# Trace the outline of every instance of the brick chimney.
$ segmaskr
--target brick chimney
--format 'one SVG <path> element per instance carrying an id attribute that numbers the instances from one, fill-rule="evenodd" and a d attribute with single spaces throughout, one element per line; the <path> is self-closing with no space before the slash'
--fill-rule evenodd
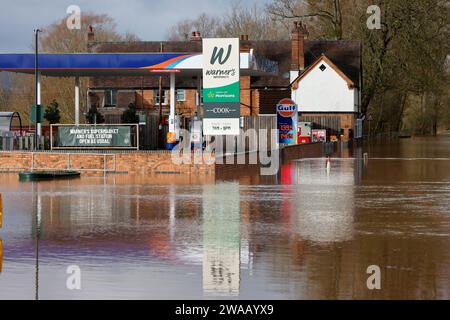
<path id="1" fill-rule="evenodd" d="M 241 35 L 240 38 L 240 52 L 246 52 L 246 53 L 250 52 L 251 48 L 251 46 L 249 40 L 249 36 L 247 35 Z"/>
<path id="2" fill-rule="evenodd" d="M 95 36 L 93 28 L 90 24 L 89 26 L 88 29 L 88 42 L 94 42 L 95 40 Z"/>
<path id="3" fill-rule="evenodd" d="M 196 31 L 192 32 L 192 33 L 189 39 L 191 41 L 200 41 L 202 40 L 201 33 Z"/>
<path id="4" fill-rule="evenodd" d="M 291 33 L 292 54 L 291 61 L 291 71 L 297 72 L 298 71 L 303 71 L 305 68 L 305 60 L 304 53 L 305 41 L 308 37 L 309 34 L 307 30 L 306 24 L 301 21 L 293 21 L 293 27 Z"/>

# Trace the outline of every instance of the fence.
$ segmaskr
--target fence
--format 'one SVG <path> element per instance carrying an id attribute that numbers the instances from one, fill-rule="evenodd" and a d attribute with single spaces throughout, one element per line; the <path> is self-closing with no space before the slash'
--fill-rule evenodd
<path id="1" fill-rule="evenodd" d="M 275 115 L 268 115 L 266 116 L 254 116 L 244 117 L 242 129 L 244 134 L 237 136 L 214 136 L 214 141 L 216 141 L 216 145 L 221 143 L 224 149 L 228 153 L 253 152 L 259 151 L 259 141 L 264 137 L 261 137 L 262 131 L 260 130 L 265 130 L 265 137 L 267 150 L 273 150 L 278 147 L 278 143 L 272 140 L 272 131 L 277 129 L 277 120 Z M 211 141 L 213 137 L 205 137 L 207 141 Z M 220 154 L 220 150 L 216 150 L 217 154 Z M 239 150 L 239 146 L 245 147 Z M 218 139 L 222 139 L 223 140 L 218 142 Z"/>
<path id="2" fill-rule="evenodd" d="M 5 151 L 24 150 L 28 150 L 30 151 L 35 149 L 35 135 L 28 135 L 26 136 L 0 136 L 0 150 Z M 50 141 L 49 137 L 40 136 L 40 143 L 41 149 L 50 149 Z"/>
<path id="3" fill-rule="evenodd" d="M 156 150 L 162 148 L 166 139 L 168 130 L 168 125 L 163 125 L 160 131 L 159 129 L 160 121 L 159 114 L 155 113 L 146 113 L 145 116 L 145 125 L 140 127 L 140 138 L 141 136 L 140 144 L 142 149 L 149 150 Z"/>

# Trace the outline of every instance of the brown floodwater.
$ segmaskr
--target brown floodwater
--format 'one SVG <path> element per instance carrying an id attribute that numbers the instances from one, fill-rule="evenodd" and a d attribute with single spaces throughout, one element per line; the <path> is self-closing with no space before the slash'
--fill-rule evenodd
<path id="1" fill-rule="evenodd" d="M 450 299 L 450 137 L 409 139 L 370 145 L 345 151 L 333 158 L 329 173 L 325 168 L 325 159 L 304 159 L 283 165 L 277 177 L 264 177 L 251 170 L 241 170 L 215 177 L 185 177 L 173 175 L 145 176 L 112 175 L 107 177 L 85 177 L 76 180 L 20 183 L 16 174 L 0 174 L 0 192 L 3 198 L 3 227 L 0 231 L 0 299 L 283 299 Z M 77 265 L 81 271 L 81 290 L 69 290 L 66 285 L 68 266 Z M 367 289 L 367 267 L 378 265 L 381 271 L 381 290 Z"/>

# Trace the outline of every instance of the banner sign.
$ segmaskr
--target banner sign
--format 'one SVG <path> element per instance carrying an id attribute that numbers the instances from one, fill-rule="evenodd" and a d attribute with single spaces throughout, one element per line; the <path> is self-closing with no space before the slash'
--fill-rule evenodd
<path id="1" fill-rule="evenodd" d="M 298 108 L 295 102 L 290 99 L 283 99 L 276 105 L 277 115 L 277 127 L 279 131 L 279 143 L 288 144 L 297 144 L 297 134 L 298 112 Z"/>
<path id="2" fill-rule="evenodd" d="M 58 147 L 88 147 L 93 148 L 97 147 L 122 148 L 132 148 L 131 137 L 131 127 L 127 126 L 64 126 L 58 128 Z"/>
<path id="3" fill-rule="evenodd" d="M 298 125 L 298 136 L 301 137 L 311 137 L 312 131 L 312 127 L 314 125 L 310 122 L 299 122 Z"/>
<path id="4" fill-rule="evenodd" d="M 312 142 L 326 142 L 327 140 L 327 131 L 322 129 L 321 130 L 317 129 L 312 131 Z"/>
<path id="5" fill-rule="evenodd" d="M 203 39 L 203 92 L 204 114 L 203 130 L 205 135 L 239 135 L 240 101 L 240 44 L 238 38 L 218 38 L 214 39 Z"/>

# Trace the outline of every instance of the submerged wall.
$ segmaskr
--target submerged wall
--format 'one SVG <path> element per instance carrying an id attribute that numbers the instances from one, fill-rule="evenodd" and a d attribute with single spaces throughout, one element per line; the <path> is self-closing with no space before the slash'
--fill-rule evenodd
<path id="1" fill-rule="evenodd" d="M 56 152 L 28 152 L 10 151 L 8 152 L 0 152 L 0 172 L 20 172 L 34 170 L 42 171 L 47 170 L 80 170 L 83 174 L 95 172 L 121 173 L 140 174 L 160 173 L 179 174 L 206 175 L 214 175 L 215 171 L 215 166 L 206 164 L 186 164 L 178 165 L 173 163 L 171 157 L 171 153 L 166 151 L 158 152 L 130 152 L 108 153 L 78 153 Z"/>
<path id="2" fill-rule="evenodd" d="M 238 174 L 242 169 L 246 172 L 258 172 L 261 168 L 260 164 L 250 164 L 250 155 L 246 154 L 245 164 L 238 164 L 237 156 L 232 156 L 220 159 L 217 164 L 196 164 L 193 158 L 190 164 L 177 164 L 172 161 L 171 151 L 138 151 L 95 153 L 89 153 L 56 151 L 49 152 L 9 151 L 0 151 L 0 172 L 12 172 L 58 170 L 75 170 L 80 171 L 84 174 L 95 173 L 153 174 L 179 174 L 197 176 L 206 176 L 219 177 L 228 173 Z M 330 154 L 330 146 L 335 151 L 335 144 L 313 143 L 286 147 L 280 150 L 276 156 L 279 164 L 284 163 L 297 159 L 323 157 Z"/>

